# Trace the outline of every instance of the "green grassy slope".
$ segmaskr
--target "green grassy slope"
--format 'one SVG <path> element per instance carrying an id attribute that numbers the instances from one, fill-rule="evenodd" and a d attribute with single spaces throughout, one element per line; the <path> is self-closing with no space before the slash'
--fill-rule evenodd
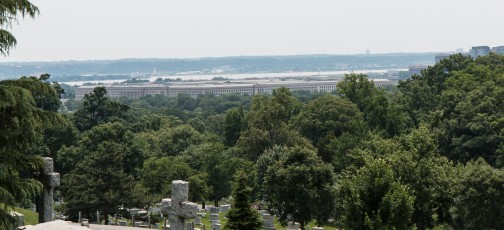
<path id="1" fill-rule="evenodd" d="M 15 211 L 20 213 L 24 215 L 24 219 L 25 225 L 34 225 L 38 224 L 38 213 L 37 213 L 33 211 L 28 209 L 16 208 L 15 207 Z"/>

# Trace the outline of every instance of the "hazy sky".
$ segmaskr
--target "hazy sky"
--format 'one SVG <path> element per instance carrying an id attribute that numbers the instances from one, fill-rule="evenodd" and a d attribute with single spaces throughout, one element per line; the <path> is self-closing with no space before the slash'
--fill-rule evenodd
<path id="1" fill-rule="evenodd" d="M 324 54 L 347 54 L 364 53 L 367 48 L 373 53 L 403 52 L 448 51 L 458 48 L 467 49 L 475 45 L 504 45 L 504 16 L 502 12 L 504 1 L 498 0 L 289 0 L 31 0 L 42 12 L 35 20 L 25 19 L 11 29 L 18 41 L 18 45 L 4 61 L 73 60 L 115 59 L 124 58 L 173 58 L 258 55 Z"/>

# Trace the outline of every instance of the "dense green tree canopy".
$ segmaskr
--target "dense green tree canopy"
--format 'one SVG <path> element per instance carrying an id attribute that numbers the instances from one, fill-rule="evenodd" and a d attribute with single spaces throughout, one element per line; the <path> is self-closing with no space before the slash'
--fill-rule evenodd
<path id="1" fill-rule="evenodd" d="M 41 190 L 41 183 L 35 180 L 36 176 L 40 171 L 42 164 L 42 159 L 34 154 L 39 153 L 37 150 L 46 148 L 44 141 L 44 130 L 48 127 L 58 127 L 58 124 L 63 122 L 62 118 L 53 109 L 46 107 L 42 104 L 38 104 L 32 95 L 44 97 L 46 101 L 58 101 L 58 94 L 49 92 L 54 92 L 52 87 L 41 82 L 37 79 L 29 79 L 23 78 L 19 80 L 0 81 L 0 228 L 7 228 L 13 221 L 8 212 L 12 207 L 21 204 L 29 204 Z"/>
<path id="2" fill-rule="evenodd" d="M 145 161 L 142 171 L 142 183 L 151 194 L 160 195 L 159 199 L 171 196 L 171 181 L 178 180 L 187 180 L 194 173 L 190 167 L 182 158 L 168 157 L 163 157 L 161 158 L 151 158 Z"/>
<path id="3" fill-rule="evenodd" d="M 289 122 L 301 109 L 301 105 L 288 89 L 284 88 L 274 89 L 272 97 L 268 97 L 261 95 L 255 96 L 250 109 L 246 115 L 247 127 L 241 134 L 236 145 L 238 155 L 252 161 L 256 161 L 259 156 L 266 150 L 276 145 L 294 146 L 295 145 L 310 145 L 309 141 L 297 132 L 288 126 Z"/>
<path id="4" fill-rule="evenodd" d="M 27 150 L 42 143 L 42 129 L 45 113 L 40 109 L 35 107 L 35 103 L 29 91 L 19 87 L 11 86 L 7 86 L 0 84 L 0 227 L 6 229 L 13 223 L 13 219 L 8 213 L 9 209 L 17 204 L 25 200 L 32 200 L 41 190 L 41 184 L 34 179 L 33 175 L 42 165 L 41 159 L 31 154 Z"/>
<path id="5" fill-rule="evenodd" d="M 337 86 L 342 97 L 346 98 L 355 104 L 363 114 L 368 126 L 391 137 L 397 135 L 406 130 L 409 124 L 409 119 L 405 111 L 403 111 L 402 107 L 392 103 L 391 98 L 384 90 L 376 87 L 372 80 L 369 80 L 366 75 L 360 74 L 348 74 Z"/>
<path id="6" fill-rule="evenodd" d="M 95 127 L 84 133 L 78 143 L 74 146 L 64 148 L 58 153 L 64 175 L 62 179 L 62 192 L 68 205 L 67 214 L 74 216 L 79 212 L 88 215 L 100 210 L 107 214 L 113 214 L 122 204 L 126 207 L 136 207 L 145 205 L 147 201 L 154 201 L 146 195 L 147 191 L 141 187 L 138 179 L 140 175 L 139 171 L 143 164 L 144 157 L 139 153 L 143 152 L 135 149 L 132 144 L 132 134 L 122 123 L 106 123 Z"/>
<path id="7" fill-rule="evenodd" d="M 414 197 L 408 193 L 408 187 L 400 183 L 394 175 L 392 168 L 384 160 L 379 159 L 367 161 L 364 166 L 355 172 L 355 174 L 347 175 L 339 182 L 337 195 L 339 199 L 338 213 L 341 224 L 347 229 L 408 229 L 411 225 L 411 219 L 413 212 L 413 205 Z"/>
<path id="8" fill-rule="evenodd" d="M 74 123 L 77 128 L 81 131 L 88 130 L 97 125 L 112 121 L 115 119 L 120 119 L 125 118 L 127 112 L 129 108 L 128 106 L 117 102 L 112 100 L 106 96 L 106 91 L 105 87 L 96 87 L 92 93 L 86 94 L 83 100 L 83 104 L 81 109 L 77 110 L 74 114 Z"/>
<path id="9" fill-rule="evenodd" d="M 371 188 L 365 188 L 363 192 L 358 195 L 350 193 L 352 186 L 359 188 L 364 185 L 356 185 L 355 177 L 358 177 L 360 170 L 379 170 L 378 168 L 386 167 L 392 174 L 388 181 L 395 186 L 404 187 L 407 196 L 411 198 L 413 207 L 408 226 L 413 223 L 420 229 L 431 228 L 442 223 L 452 223 L 449 211 L 453 204 L 453 198 L 455 193 L 453 183 L 456 177 L 456 171 L 453 165 L 447 158 L 440 156 L 432 131 L 427 126 L 423 125 L 418 129 L 414 130 L 410 133 L 394 139 L 385 139 L 375 136 L 370 140 L 365 142 L 360 149 L 354 149 L 350 155 L 353 164 L 343 174 L 349 176 L 341 182 L 340 198 L 344 201 L 352 203 L 357 198 L 365 200 L 359 204 L 361 208 L 377 211 L 377 207 L 372 205 L 377 201 L 365 199 L 375 199 L 376 193 L 365 193 Z M 346 218 L 355 218 L 352 209 L 343 209 L 341 219 L 343 223 L 350 224 Z M 359 223 L 359 219 L 353 219 L 349 222 Z M 381 165 L 373 169 L 376 162 Z M 384 216 L 378 218 L 385 222 Z M 341 203 L 343 207 L 349 204 Z"/>
<path id="10" fill-rule="evenodd" d="M 241 131 L 245 128 L 246 125 L 244 115 L 243 109 L 241 107 L 239 108 L 230 109 L 226 114 L 226 121 L 224 130 L 225 132 L 225 141 L 227 146 L 234 146 L 238 140 L 240 136 Z"/>
<path id="11" fill-rule="evenodd" d="M 504 172 L 502 169 L 494 169 L 481 158 L 477 160 L 469 162 L 465 167 L 461 168 L 461 174 L 457 188 L 458 192 L 455 198 L 455 205 L 451 211 L 454 217 L 455 228 L 462 229 L 500 229 L 504 224 Z"/>
<path id="12" fill-rule="evenodd" d="M 504 164 L 504 56 L 492 55 L 475 59 L 461 55 L 455 55 L 400 83 L 398 87 L 380 88 L 364 75 L 351 74 L 344 77 L 338 87 L 337 95 L 325 95 L 321 93 L 291 92 L 284 88 L 275 89 L 271 95 L 214 95 L 209 93 L 192 97 L 183 94 L 178 97 L 148 96 L 138 99 L 123 98 L 116 100 L 107 97 L 105 88 L 98 88 L 74 108 L 75 112 L 59 110 L 64 116 L 57 115 L 61 91 L 57 84 L 48 83 L 48 75 L 0 82 L 0 167 L 0 203 L 4 204 L 0 221 L 7 223 L 6 208 L 29 203 L 40 187 L 39 183 L 31 178 L 37 175 L 39 161 L 35 154 L 47 154 L 55 157 L 57 169 L 63 174 L 62 193 L 67 213 L 103 211 L 112 215 L 119 206 L 147 208 L 170 194 L 169 180 L 183 179 L 191 183 L 190 200 L 204 203 L 211 201 L 216 205 L 229 199 L 232 189 L 237 213 L 249 213 L 244 218 L 229 217 L 236 223 L 250 219 L 256 225 L 248 202 L 256 202 L 267 208 L 281 222 L 298 221 L 306 228 L 313 219 L 320 225 L 332 220 L 331 226 L 340 229 L 472 229 L 479 228 L 498 229 L 501 224 L 501 168 Z M 247 173 L 241 175 L 233 191 L 232 182 L 239 170 Z"/>
<path id="13" fill-rule="evenodd" d="M 136 207 L 145 205 L 147 201 L 155 201 L 147 199 L 146 192 L 134 179 L 132 175 L 127 172 L 125 163 L 128 159 L 121 144 L 105 141 L 100 144 L 97 149 L 86 154 L 75 166 L 75 168 L 63 177 L 62 190 L 67 206 L 66 214 L 74 217 L 78 212 L 82 212 L 86 217 L 98 210 L 102 211 L 104 215 L 113 214 L 122 206 L 127 207 Z"/>
<path id="14" fill-rule="evenodd" d="M 264 181 L 264 190 L 269 211 L 278 217 L 284 226 L 290 221 L 295 221 L 300 223 L 303 230 L 311 220 L 315 219 L 320 226 L 326 222 L 333 211 L 335 199 L 333 188 L 334 181 L 332 166 L 323 162 L 317 155 L 316 152 L 308 148 L 297 146 L 288 149 L 276 162 L 267 169 Z"/>
<path id="15" fill-rule="evenodd" d="M 336 96 L 322 96 L 307 104 L 300 114 L 296 118 L 294 124 L 298 126 L 300 130 L 300 133 L 307 137 L 315 144 L 331 132 L 336 138 L 340 136 L 344 133 L 351 133 L 355 134 L 363 131 L 364 127 L 364 123 L 362 115 L 356 106 L 349 101 L 348 101 Z"/>

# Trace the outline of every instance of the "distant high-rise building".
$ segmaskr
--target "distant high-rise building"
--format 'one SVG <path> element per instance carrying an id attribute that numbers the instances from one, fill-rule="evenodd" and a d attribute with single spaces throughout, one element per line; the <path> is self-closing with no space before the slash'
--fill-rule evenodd
<path id="1" fill-rule="evenodd" d="M 371 54 L 370 50 L 368 49 L 366 49 L 366 53 L 367 55 Z"/>
<path id="2" fill-rule="evenodd" d="M 440 54 L 436 54 L 435 57 L 435 62 L 436 64 L 440 62 L 443 59 L 447 58 L 453 54 L 450 53 L 438 53 Z"/>
<path id="3" fill-rule="evenodd" d="M 458 50 L 457 48 L 455 52 L 458 53 L 464 53 L 464 49 L 462 48 L 458 48 Z"/>
<path id="4" fill-rule="evenodd" d="M 504 46 L 496 46 L 498 47 L 493 47 L 492 50 L 492 52 L 499 54 L 504 54 Z"/>
<path id="5" fill-rule="evenodd" d="M 490 47 L 488 46 L 475 46 L 470 49 L 469 54 L 471 57 L 476 58 L 480 56 L 485 56 L 489 55 L 490 51 Z"/>

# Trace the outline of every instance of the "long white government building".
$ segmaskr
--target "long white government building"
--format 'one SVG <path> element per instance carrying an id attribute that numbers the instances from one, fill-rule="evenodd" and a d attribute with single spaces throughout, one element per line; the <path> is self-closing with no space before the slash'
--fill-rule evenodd
<path id="1" fill-rule="evenodd" d="M 105 86 L 109 97 L 114 98 L 124 97 L 133 98 L 138 98 L 149 95 L 162 95 L 170 97 L 174 97 L 180 94 L 187 94 L 193 97 L 203 94 L 210 93 L 216 95 L 220 95 L 228 93 L 238 93 L 251 95 L 260 94 L 270 94 L 273 90 L 281 87 L 285 87 L 291 90 L 303 90 L 313 92 L 331 92 L 336 90 L 336 86 L 339 81 L 338 79 L 324 80 L 287 80 L 283 81 L 279 79 L 273 80 L 252 80 L 210 81 L 178 82 L 172 82 L 168 85 L 158 84 L 121 84 L 101 85 L 81 86 L 75 90 L 75 99 L 79 100 L 83 99 L 86 94 L 90 94 L 98 86 Z M 393 85 L 392 81 L 385 79 L 372 79 L 377 86 Z"/>

